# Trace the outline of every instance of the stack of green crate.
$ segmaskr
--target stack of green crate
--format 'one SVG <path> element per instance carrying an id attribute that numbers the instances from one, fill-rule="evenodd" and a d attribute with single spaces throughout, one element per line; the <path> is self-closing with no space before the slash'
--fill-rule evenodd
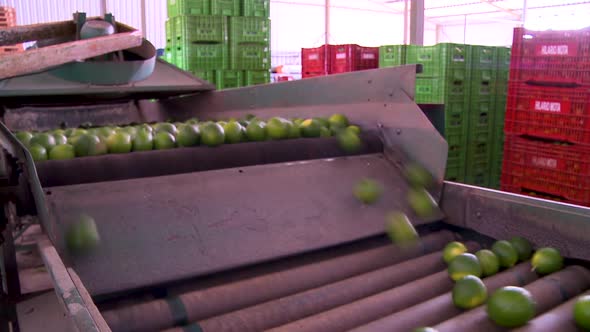
<path id="1" fill-rule="evenodd" d="M 496 112 L 496 98 L 497 68 L 497 47 L 473 45 L 471 47 L 471 61 L 469 96 L 467 147 L 467 154 L 465 176 L 465 183 L 487 187 L 490 185 L 494 116 Z"/>
<path id="2" fill-rule="evenodd" d="M 445 123 L 444 134 L 449 146 L 446 176 L 447 180 L 463 182 L 465 173 L 467 129 L 467 114 L 469 98 L 469 88 L 468 81 L 470 73 L 470 46 L 461 44 L 443 43 L 432 46 L 424 46 L 408 45 L 406 51 L 405 64 L 422 64 L 422 73 L 417 74 L 415 93 L 415 102 L 422 104 L 445 104 Z"/>
<path id="3" fill-rule="evenodd" d="M 406 51 L 407 45 L 385 45 L 380 47 L 379 52 L 379 68 L 399 66 L 405 64 L 406 58 Z"/>
<path id="4" fill-rule="evenodd" d="M 166 33 L 167 39 L 164 59 L 189 72 L 216 85 L 217 89 L 233 88 L 253 84 L 268 83 L 270 79 L 269 18 L 269 0 L 168 0 L 168 19 L 166 23 Z M 259 47 L 250 45 L 253 41 L 257 44 L 260 40 L 256 36 L 265 33 L 264 66 L 247 66 L 256 61 L 252 59 L 261 54 Z M 236 29 L 246 29 L 242 33 L 251 39 L 243 38 Z M 265 22 L 257 24 L 257 19 Z M 265 32 L 256 31 L 257 27 Z M 254 72 L 250 70 L 263 69 Z"/>
<path id="5" fill-rule="evenodd" d="M 504 119 L 506 107 L 509 73 L 511 50 L 510 48 L 500 47 L 497 48 L 498 56 L 497 72 L 496 91 L 496 97 L 492 143 L 491 169 L 490 184 L 490 188 L 500 189 L 500 180 L 503 156 L 504 134 Z"/>
<path id="6" fill-rule="evenodd" d="M 230 68 L 233 70 L 243 71 L 243 83 L 245 86 L 250 85 L 268 83 L 270 80 L 270 21 L 267 17 L 246 16 L 241 17 L 230 17 L 229 22 Z"/>

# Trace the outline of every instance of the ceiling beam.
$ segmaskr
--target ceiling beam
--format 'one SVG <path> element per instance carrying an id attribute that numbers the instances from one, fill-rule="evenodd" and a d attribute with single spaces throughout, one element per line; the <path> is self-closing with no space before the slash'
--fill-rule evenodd
<path id="1" fill-rule="evenodd" d="M 497 5 L 489 0 L 480 0 L 480 2 L 486 4 L 495 8 L 502 12 L 504 12 L 510 15 L 517 17 L 519 20 L 522 19 L 521 15 L 516 13 L 513 11 L 509 9 Z"/>

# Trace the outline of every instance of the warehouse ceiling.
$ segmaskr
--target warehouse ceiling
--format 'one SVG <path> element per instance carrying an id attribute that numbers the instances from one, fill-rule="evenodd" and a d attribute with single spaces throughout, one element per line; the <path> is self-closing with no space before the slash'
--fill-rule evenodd
<path id="1" fill-rule="evenodd" d="M 523 21 L 523 0 L 425 0 L 425 19 L 427 23 L 438 25 L 456 25 L 484 23 L 505 23 L 515 25 L 521 25 Z M 590 1 L 576 0 L 527 0 L 526 24 L 528 28 L 539 29 L 560 29 L 581 28 L 590 25 L 587 21 L 587 13 L 590 13 Z M 406 0 L 330 0 L 331 6 L 337 8 L 355 9 L 371 11 L 387 12 L 402 15 L 406 4 Z M 323 6 L 326 0 L 271 0 L 272 2 L 306 4 L 318 6 Z M 411 0 L 407 0 L 409 7 Z"/>

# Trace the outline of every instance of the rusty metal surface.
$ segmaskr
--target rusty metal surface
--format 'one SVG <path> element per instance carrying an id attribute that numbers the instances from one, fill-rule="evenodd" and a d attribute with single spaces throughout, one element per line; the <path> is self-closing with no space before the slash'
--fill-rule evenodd
<path id="1" fill-rule="evenodd" d="M 325 332 L 340 331 L 346 331 L 352 328 L 393 313 L 402 309 L 416 304 L 447 292 L 452 289 L 453 281 L 449 278 L 446 270 L 445 270 L 403 285 L 351 303 L 275 328 L 268 330 L 274 332 L 285 332 L 290 331 L 313 332 L 321 331 Z"/>
<path id="2" fill-rule="evenodd" d="M 446 265 L 443 261 L 441 251 L 373 271 L 324 286 L 250 307 L 201 321 L 197 323 L 206 331 L 227 331 L 231 330 L 248 331 L 260 331 L 285 324 L 298 319 L 339 306 L 343 305 L 429 275 L 445 269 Z"/>
<path id="3" fill-rule="evenodd" d="M 237 144 L 227 144 L 214 148 L 204 146 L 122 154 L 112 154 L 101 156 L 78 158 L 71 160 L 51 160 L 35 164 L 42 186 L 47 187 L 120 180 L 186 173 L 219 169 L 285 162 L 290 162 L 324 158 L 332 158 L 347 155 L 339 146 L 336 138 L 303 138 L 290 140 L 241 143 Z M 378 153 L 383 151 L 382 143 L 377 136 L 366 133 L 363 137 L 363 148 L 354 154 Z M 294 144 L 297 148 L 293 149 Z"/>
<path id="4" fill-rule="evenodd" d="M 419 326 L 431 326 L 461 314 L 463 310 L 456 307 L 453 302 L 452 297 L 452 293 L 449 292 L 401 311 L 395 313 L 354 329 L 353 332 L 376 332 L 380 331 L 393 332 L 407 332 Z M 483 279 L 489 294 L 498 289 L 505 286 L 523 286 L 537 279 L 536 273 L 532 271 L 530 263 L 522 263 L 510 269 L 493 276 Z"/>
<path id="5" fill-rule="evenodd" d="M 242 280 L 201 288 L 196 285 L 170 297 L 133 305 L 125 305 L 105 311 L 103 315 L 113 330 L 135 332 L 166 328 L 173 326 L 181 311 L 186 312 L 185 322 L 200 320 L 261 303 L 324 286 L 371 271 L 400 263 L 408 259 L 419 257 L 442 249 L 446 243 L 454 238 L 451 232 L 443 231 L 424 236 L 417 246 L 400 248 L 387 245 L 350 254 L 342 254 L 331 259 L 323 260 L 251 277 Z M 311 255 L 298 256 L 303 258 Z"/>
<path id="6" fill-rule="evenodd" d="M 579 259 L 590 260 L 590 248 L 587 234 L 590 234 L 590 208 L 566 204 L 503 192 L 453 183 L 445 182 L 441 206 L 447 216 L 446 222 L 458 226 L 471 229 L 475 231 L 494 238 L 510 238 L 514 236 L 522 236 L 528 239 L 536 246 L 551 246 L 557 248 L 565 256 Z"/>
<path id="7" fill-rule="evenodd" d="M 575 322 L 573 315 L 575 302 L 579 299 L 575 297 L 570 300 L 555 308 L 535 318 L 523 327 L 513 330 L 516 332 L 553 332 L 557 331 L 562 332 L 573 332 L 580 331 Z M 590 290 L 580 295 L 581 296 L 586 296 L 590 295 Z"/>
<path id="8" fill-rule="evenodd" d="M 399 198 L 405 195 L 408 186 L 382 154 L 258 166 L 120 181 L 46 188 L 51 223 L 58 229 L 52 236 L 61 254 L 67 257 L 62 236 L 64 230 L 79 213 L 86 213 L 94 217 L 103 240 L 95 254 L 70 261 L 92 295 L 102 294 L 165 282 L 343 243 L 382 233 L 385 213 L 398 209 L 406 212 L 416 223 L 420 223 Z M 362 206 L 350 192 L 354 185 L 362 177 L 370 177 L 383 184 L 385 190 L 380 200 L 372 206 Z"/>

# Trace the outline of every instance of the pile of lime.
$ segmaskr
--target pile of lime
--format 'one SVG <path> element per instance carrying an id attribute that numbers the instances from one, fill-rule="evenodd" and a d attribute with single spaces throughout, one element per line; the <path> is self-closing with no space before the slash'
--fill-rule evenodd
<path id="1" fill-rule="evenodd" d="M 455 282 L 452 292 L 453 305 L 461 309 L 472 309 L 485 303 L 488 318 L 499 326 L 510 328 L 522 326 L 535 316 L 535 302 L 529 291 L 522 287 L 510 286 L 502 287 L 489 296 L 485 283 L 480 279 L 494 275 L 502 269 L 512 268 L 516 263 L 530 261 L 533 269 L 540 275 L 544 275 L 556 272 L 563 268 L 564 261 L 559 251 L 553 248 L 540 248 L 534 251 L 530 242 L 522 237 L 514 237 L 508 240 L 498 240 L 488 249 L 482 249 L 473 254 L 468 253 L 468 249 L 463 243 L 456 241 L 448 243 L 443 250 L 442 255 L 443 259 L 448 265 L 447 270 L 450 278 Z M 582 297 L 578 301 L 579 305 L 575 310 L 576 323 L 581 327 L 590 326 L 590 297 Z"/>
<path id="2" fill-rule="evenodd" d="M 265 120 L 250 116 L 243 119 L 229 119 L 225 121 L 200 121 L 193 119 L 183 122 L 164 122 L 119 126 L 113 125 L 98 127 L 85 126 L 77 128 L 59 129 L 41 132 L 20 131 L 15 133 L 16 137 L 29 151 L 35 161 L 69 159 L 80 157 L 127 153 L 137 151 L 161 150 L 181 147 L 206 146 L 215 147 L 224 144 L 233 144 L 242 142 L 291 139 L 303 137 L 328 137 L 337 136 L 340 146 L 347 152 L 356 152 L 361 148 L 360 127 L 349 124 L 349 120 L 343 114 L 335 114 L 327 118 L 317 117 L 308 119 L 275 117 Z"/>

